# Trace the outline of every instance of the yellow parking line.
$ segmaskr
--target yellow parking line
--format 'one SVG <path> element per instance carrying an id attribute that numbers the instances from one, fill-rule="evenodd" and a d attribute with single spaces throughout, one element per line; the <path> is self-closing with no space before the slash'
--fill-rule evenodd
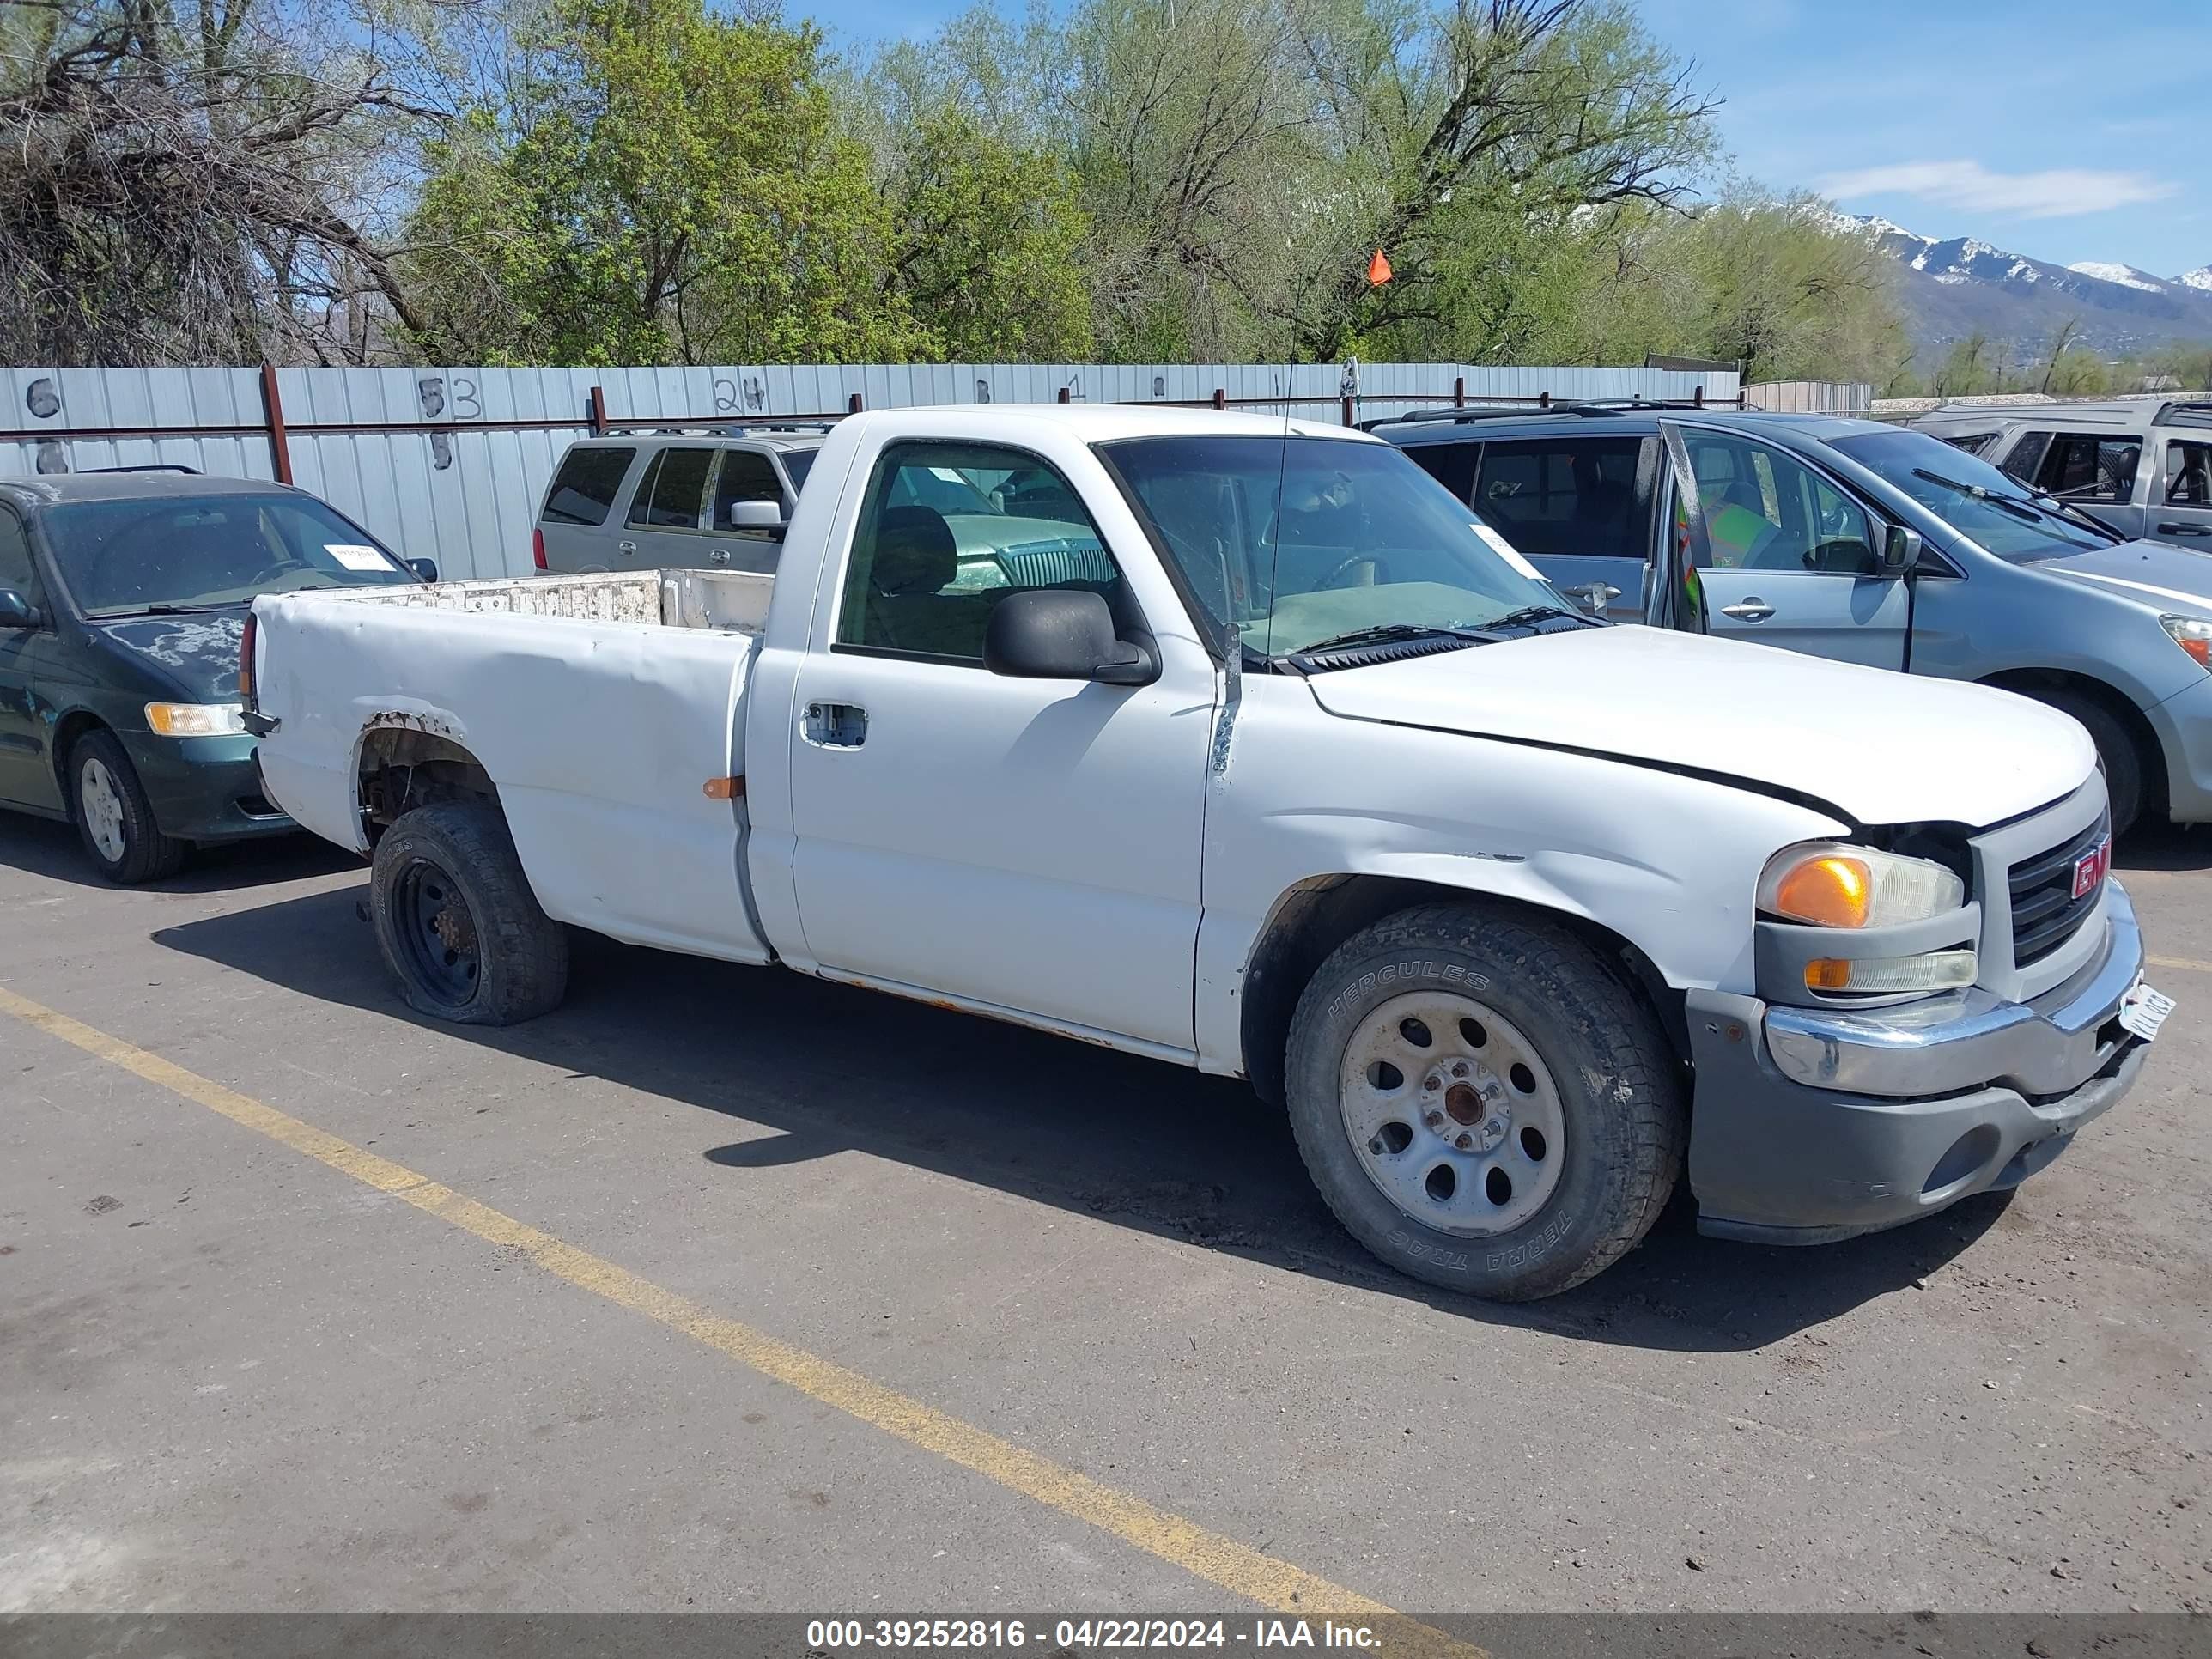
<path id="1" fill-rule="evenodd" d="M 2212 974 L 2212 962 L 2190 958 L 2148 955 L 2144 959 L 2149 965 L 2189 971 Z"/>
<path id="2" fill-rule="evenodd" d="M 1460 1659 L 1489 1659 L 1484 1652 L 1355 1592 L 1059 1464 L 829 1360 L 696 1304 L 420 1174 L 1 987 L 0 1011 L 494 1245 L 520 1249 L 552 1276 L 684 1334 L 768 1377 L 1262 1606 L 1289 1615 L 1350 1616 L 1370 1621 L 1385 1638 L 1388 1653 L 1455 1655 Z"/>

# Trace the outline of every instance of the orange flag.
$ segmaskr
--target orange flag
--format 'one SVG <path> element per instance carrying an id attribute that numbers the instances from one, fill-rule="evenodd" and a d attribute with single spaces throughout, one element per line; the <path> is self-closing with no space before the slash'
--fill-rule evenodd
<path id="1" fill-rule="evenodd" d="M 1367 270 L 1367 278 L 1371 287 L 1379 287 L 1390 282 L 1394 275 L 1391 265 L 1379 247 L 1374 254 Z"/>

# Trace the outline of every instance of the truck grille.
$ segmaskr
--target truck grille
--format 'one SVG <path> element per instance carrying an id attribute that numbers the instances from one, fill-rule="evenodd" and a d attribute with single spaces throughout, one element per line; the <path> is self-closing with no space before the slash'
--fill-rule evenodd
<path id="1" fill-rule="evenodd" d="M 2096 823 L 2062 844 L 2013 865 L 2008 874 L 2014 966 L 2022 969 L 2051 954 L 2073 936 L 2094 908 L 2102 892 L 2103 874 L 2077 897 L 2073 888 L 2079 862 L 2109 838 L 2109 814 L 2104 814 Z"/>

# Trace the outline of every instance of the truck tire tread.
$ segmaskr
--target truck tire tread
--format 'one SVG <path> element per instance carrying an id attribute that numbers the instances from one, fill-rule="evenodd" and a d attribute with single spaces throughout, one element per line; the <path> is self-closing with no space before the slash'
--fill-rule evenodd
<path id="1" fill-rule="evenodd" d="M 505 1026 L 535 1018 L 558 1006 L 565 994 L 569 961 L 567 930 L 547 916 L 535 897 L 502 816 L 489 804 L 445 800 L 402 813 L 379 840 L 372 863 L 371 914 L 380 951 L 410 1006 L 429 1016 L 461 1024 Z M 402 869 L 418 859 L 443 871 L 464 896 L 477 928 L 481 977 L 473 995 L 465 1003 L 449 1003 L 417 979 L 398 942 L 394 889 Z"/>
<path id="2" fill-rule="evenodd" d="M 1565 929 L 1529 922 L 1513 911 L 1475 902 L 1425 905 L 1389 915 L 1346 940 L 1323 963 L 1303 994 L 1291 1027 L 1285 1056 L 1293 1129 L 1310 1176 L 1339 1222 L 1390 1266 L 1427 1282 L 1496 1300 L 1529 1300 L 1564 1291 L 1605 1270 L 1642 1240 L 1665 1209 L 1683 1168 L 1689 1130 L 1679 1069 L 1660 1024 L 1625 974 Z M 1420 1230 L 1434 1239 L 1474 1246 L 1470 1251 L 1407 1249 L 1376 1224 L 1377 1206 L 1407 1228 L 1420 1225 L 1390 1206 L 1359 1166 L 1343 1129 L 1335 1093 L 1343 1042 L 1361 1011 L 1331 1022 L 1329 994 L 1370 960 L 1403 961 L 1427 951 L 1496 965 L 1498 983 L 1533 985 L 1552 1016 L 1548 1028 L 1500 1007 L 1540 1042 L 1581 1049 L 1605 1080 L 1605 1101 L 1590 1101 L 1565 1155 L 1571 1161 L 1595 1156 L 1602 1202 L 1560 1249 L 1520 1267 L 1488 1265 L 1492 1241 Z M 1589 1083 L 1554 1052 L 1546 1055 L 1563 1097 L 1572 1089 L 1589 1097 Z M 1521 1231 L 1540 1228 L 1559 1203 L 1569 1178 Z"/>

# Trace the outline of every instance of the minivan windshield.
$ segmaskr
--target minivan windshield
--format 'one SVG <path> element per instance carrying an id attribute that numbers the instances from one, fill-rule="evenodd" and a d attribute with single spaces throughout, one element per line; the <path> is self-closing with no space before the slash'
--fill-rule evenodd
<path id="1" fill-rule="evenodd" d="M 57 504 L 42 515 L 46 538 L 64 584 L 83 613 L 94 618 L 241 604 L 258 594 L 326 587 L 389 585 L 417 580 L 394 556 L 325 504 L 306 495 L 272 492 L 125 498 Z"/>
<path id="2" fill-rule="evenodd" d="M 1826 440 L 1832 447 L 1883 478 L 1990 553 L 2019 562 L 2060 556 L 2109 544 L 2115 538 L 2063 514 L 2053 504 L 2035 501 L 2017 481 L 1984 460 L 1919 431 L 1898 429 Z"/>
<path id="3" fill-rule="evenodd" d="M 1462 502 L 1396 447 L 1372 441 L 1308 436 L 1179 435 L 1121 441 L 1098 447 L 1193 594 L 1217 623 L 1238 623 L 1247 644 L 1273 658 L 1376 631 L 1474 629 L 1575 612 Z"/>

